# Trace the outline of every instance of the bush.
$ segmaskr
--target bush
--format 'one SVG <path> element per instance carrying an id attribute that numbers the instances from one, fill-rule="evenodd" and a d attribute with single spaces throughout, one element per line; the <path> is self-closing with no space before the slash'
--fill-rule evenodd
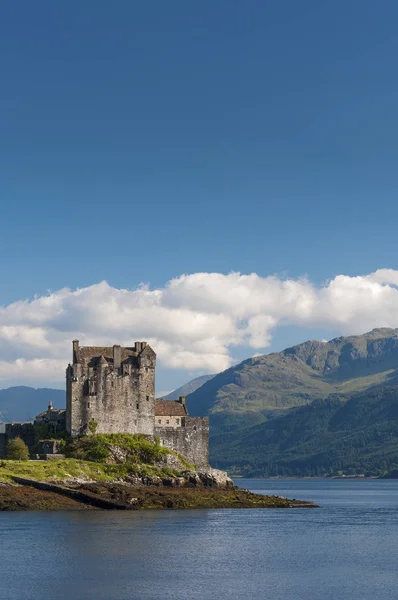
<path id="1" fill-rule="evenodd" d="M 66 447 L 65 452 L 68 457 L 84 460 L 100 462 L 106 462 L 111 456 L 110 447 L 119 447 L 126 455 L 125 462 L 133 464 L 138 463 L 144 463 L 152 465 L 160 460 L 165 455 L 170 453 L 170 450 L 162 447 L 159 443 L 153 442 L 140 434 L 91 434 L 93 435 L 84 436 L 70 440 Z"/>
<path id="2" fill-rule="evenodd" d="M 93 418 L 89 421 L 88 426 L 88 428 L 89 432 L 93 435 L 95 435 L 98 427 L 98 422 L 94 419 Z"/>
<path id="3" fill-rule="evenodd" d="M 17 438 L 9 440 L 7 444 L 7 458 L 11 460 L 16 460 L 25 461 L 29 460 L 29 451 L 27 446 L 25 442 L 21 438 L 17 437 Z"/>

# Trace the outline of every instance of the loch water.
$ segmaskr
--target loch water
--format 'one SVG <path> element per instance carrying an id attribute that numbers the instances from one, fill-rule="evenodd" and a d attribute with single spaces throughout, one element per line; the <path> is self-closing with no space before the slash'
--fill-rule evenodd
<path id="1" fill-rule="evenodd" d="M 131 600 L 244 599 L 301 600 L 396 600 L 398 596 L 398 480 L 342 480 L 302 479 L 298 480 L 237 480 L 238 485 L 258 492 L 316 501 L 320 509 L 299 509 L 156 511 L 134 512 L 94 511 L 0 513 L 0 600 Z"/>

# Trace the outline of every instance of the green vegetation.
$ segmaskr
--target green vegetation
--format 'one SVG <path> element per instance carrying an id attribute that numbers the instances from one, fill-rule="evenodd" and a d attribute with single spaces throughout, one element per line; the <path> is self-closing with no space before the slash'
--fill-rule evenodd
<path id="1" fill-rule="evenodd" d="M 159 442 L 152 442 L 144 435 L 137 434 L 133 435 L 129 434 L 91 434 L 93 435 L 70 439 L 66 447 L 65 452 L 67 456 L 78 459 L 102 462 L 108 461 L 130 463 L 143 463 L 151 465 L 159 461 L 172 451 L 160 445 Z M 116 447 L 116 452 L 111 450 Z"/>
<path id="2" fill-rule="evenodd" d="M 309 341 L 277 353 L 251 358 L 214 377 L 186 398 L 191 415 L 210 415 L 210 458 L 212 465 L 248 475 L 312 475 L 342 472 L 347 474 L 364 473 L 381 474 L 398 463 L 397 435 L 395 426 L 387 423 L 382 411 L 372 414 L 366 399 L 374 400 L 373 390 L 394 388 L 398 383 L 398 329 L 383 328 L 374 330 L 361 336 L 339 337 L 329 342 Z M 329 427 L 327 414 L 338 413 L 347 421 L 340 423 L 341 432 Z M 361 410 L 369 410 L 369 422 L 363 423 L 366 433 L 360 431 Z M 346 403 L 353 410 L 358 411 L 358 419 L 343 408 Z M 358 402 L 350 402 L 358 394 Z"/>
<path id="3" fill-rule="evenodd" d="M 398 387 L 382 387 L 356 395 L 349 400 L 336 398 L 315 401 L 309 405 L 289 410 L 286 414 L 256 426 L 214 437 L 212 448 L 212 462 L 214 466 L 227 469 L 232 473 L 249 476 L 356 475 L 384 475 L 398 469 Z"/>
<path id="4" fill-rule="evenodd" d="M 12 475 L 46 481 L 61 481 L 71 479 L 79 479 L 99 481 L 113 481 L 138 476 L 157 476 L 162 478 L 179 475 L 181 471 L 173 470 L 162 462 L 169 455 L 177 456 L 183 470 L 193 470 L 194 466 L 187 462 L 181 455 L 161 446 L 158 441 L 152 442 L 143 435 L 117 434 L 93 434 L 67 440 L 64 449 L 67 458 L 59 460 L 37 461 L 28 461 L 26 456 L 22 461 L 16 460 L 0 461 L 0 481 L 5 482 L 12 481 Z"/>
<path id="5" fill-rule="evenodd" d="M 251 358 L 217 375 L 187 397 L 188 410 L 192 416 L 211 415 L 215 434 L 246 427 L 255 421 L 264 422 L 278 413 L 297 406 L 306 405 L 317 399 L 337 396 L 341 398 L 350 394 L 363 391 L 377 385 L 396 385 L 398 381 L 398 330 L 388 329 L 377 329 L 361 336 L 341 337 L 326 343 L 315 341 L 309 341 L 277 353 Z"/>
<path id="6" fill-rule="evenodd" d="M 98 426 L 98 422 L 94 419 L 93 418 L 89 421 L 88 426 L 89 431 L 92 435 L 96 434 L 96 433 Z"/>
<path id="7" fill-rule="evenodd" d="M 29 459 L 29 450 L 26 444 L 21 438 L 17 437 L 17 438 L 9 440 L 7 444 L 6 452 L 7 458 L 11 460 L 26 461 Z"/>
<path id="8" fill-rule="evenodd" d="M 113 481 L 138 475 L 143 476 L 151 476 L 168 477 L 175 474 L 172 470 L 166 467 L 162 468 L 153 465 L 132 463 L 128 464 L 110 464 L 72 459 L 61 459 L 59 460 L 37 461 L 36 460 L 26 461 L 21 461 L 5 460 L 0 462 L 0 482 L 12 482 L 12 476 L 17 476 L 40 480 L 41 481 L 62 481 L 71 479 L 78 479 L 96 481 Z"/>

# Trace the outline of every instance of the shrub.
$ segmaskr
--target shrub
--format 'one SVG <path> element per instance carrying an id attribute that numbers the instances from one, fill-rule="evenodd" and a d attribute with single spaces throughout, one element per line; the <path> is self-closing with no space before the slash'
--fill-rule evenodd
<path id="1" fill-rule="evenodd" d="M 154 443 L 141 434 L 93 434 L 88 436 L 84 436 L 70 440 L 66 448 L 65 452 L 67 456 L 78 459 L 101 462 L 106 462 L 111 456 L 110 447 L 118 447 L 124 451 L 126 456 L 125 463 L 142 463 L 153 464 L 160 460 L 163 455 L 170 453 L 168 449 L 163 448 L 159 443 Z"/>
<path id="2" fill-rule="evenodd" d="M 89 421 L 88 425 L 88 429 L 89 431 L 92 435 L 96 434 L 96 433 L 98 426 L 98 422 L 94 419 L 93 418 Z"/>
<path id="3" fill-rule="evenodd" d="M 9 440 L 7 444 L 7 458 L 11 460 L 16 460 L 25 461 L 29 460 L 29 451 L 27 446 L 21 438 L 17 437 L 17 438 Z"/>

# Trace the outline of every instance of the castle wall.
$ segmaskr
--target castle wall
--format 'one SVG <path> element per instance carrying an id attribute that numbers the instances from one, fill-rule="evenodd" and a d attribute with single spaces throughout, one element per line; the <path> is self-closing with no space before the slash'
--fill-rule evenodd
<path id="1" fill-rule="evenodd" d="M 207 417 L 187 417 L 185 419 L 185 426 L 179 428 L 171 427 L 159 427 L 155 426 L 155 436 L 159 437 L 164 446 L 180 453 L 190 462 L 194 464 L 198 469 L 203 468 L 208 468 L 209 464 L 208 448 L 209 446 L 209 421 Z"/>
<path id="2" fill-rule="evenodd" d="M 8 440 L 13 439 L 19 437 L 31 448 L 34 444 L 35 440 L 33 424 L 31 423 L 2 423 L 0 429 L 0 458 L 4 458 L 6 455 L 6 449 Z"/>
<path id="3" fill-rule="evenodd" d="M 147 346 L 137 357 L 131 350 L 130 355 L 119 347 L 115 347 L 114 356 L 114 362 L 108 362 L 104 359 L 94 364 L 88 360 L 76 363 L 67 369 L 67 431 L 73 436 L 87 433 L 89 423 L 93 418 L 97 423 L 96 433 L 141 433 L 153 436 L 154 428 L 155 375 L 155 355 Z M 77 361 L 79 356 L 77 349 Z"/>

